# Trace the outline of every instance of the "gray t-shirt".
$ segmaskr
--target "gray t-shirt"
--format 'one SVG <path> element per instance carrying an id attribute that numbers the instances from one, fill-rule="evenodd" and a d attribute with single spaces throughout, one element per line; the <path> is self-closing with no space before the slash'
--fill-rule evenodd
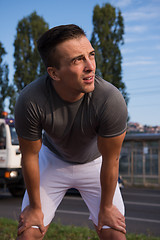
<path id="1" fill-rule="evenodd" d="M 95 88 L 93 92 L 87 93 L 79 100 L 77 102 L 71 103 L 62 100 L 56 92 L 51 82 L 51 79 L 47 74 L 31 83 L 23 89 L 16 103 L 15 112 L 16 133 L 21 137 L 28 140 L 35 141 L 42 137 L 42 130 L 44 130 L 43 142 L 48 148 L 59 156 L 59 158 L 65 161 L 75 163 L 85 163 L 91 161 L 100 156 L 97 146 L 97 136 L 108 137 L 113 137 L 121 134 L 126 130 L 127 112 L 126 105 L 124 99 L 118 89 L 111 84 L 96 76 L 95 79 Z"/>

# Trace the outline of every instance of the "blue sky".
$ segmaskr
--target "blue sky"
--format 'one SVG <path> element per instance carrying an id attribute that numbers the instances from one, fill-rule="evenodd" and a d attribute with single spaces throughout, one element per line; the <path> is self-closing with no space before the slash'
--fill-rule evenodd
<path id="1" fill-rule="evenodd" d="M 106 3 L 109 3 L 115 7 L 120 8 L 124 20 L 125 28 L 125 33 L 124 38 L 125 44 L 121 47 L 121 51 L 123 59 L 122 68 L 123 81 L 125 82 L 130 99 L 128 106 L 128 109 L 131 121 L 149 125 L 160 125 L 160 14 L 160 0 L 111 0 L 107 1 L 101 0 L 82 0 L 78 1 L 74 0 L 29 0 L 25 1 L 21 0 L 0 0 L 0 39 L 7 53 L 7 54 L 4 60 L 8 63 L 10 72 L 9 77 L 12 82 L 14 71 L 13 63 L 14 61 L 13 55 L 14 49 L 13 45 L 16 34 L 16 29 L 18 21 L 36 11 L 38 15 L 42 16 L 49 25 L 50 28 L 57 25 L 73 23 L 82 27 L 85 31 L 89 40 L 90 40 L 93 28 L 92 19 L 93 10 L 96 4 L 102 5 Z"/>

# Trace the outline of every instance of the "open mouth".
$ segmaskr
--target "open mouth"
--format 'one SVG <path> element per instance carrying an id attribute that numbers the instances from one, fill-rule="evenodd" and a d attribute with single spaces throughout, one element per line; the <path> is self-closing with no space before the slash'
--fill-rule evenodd
<path id="1" fill-rule="evenodd" d="M 91 76 L 83 78 L 83 81 L 86 83 L 92 83 L 94 80 L 94 76 Z"/>

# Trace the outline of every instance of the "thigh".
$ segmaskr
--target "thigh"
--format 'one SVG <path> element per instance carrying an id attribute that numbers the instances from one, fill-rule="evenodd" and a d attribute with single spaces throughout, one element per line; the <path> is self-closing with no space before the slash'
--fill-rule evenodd
<path id="1" fill-rule="evenodd" d="M 68 188 L 70 187 L 68 179 L 69 177 L 69 165 L 66 163 L 58 159 L 48 148 L 43 146 L 40 152 L 39 158 L 40 164 L 40 194 L 42 209 L 44 216 L 44 226 L 47 226 L 52 220 L 54 218 L 55 212 L 57 208 L 64 196 Z M 23 201 L 22 206 L 22 211 L 28 204 L 29 206 L 29 198 L 26 190 Z"/>
<path id="2" fill-rule="evenodd" d="M 102 163 L 101 157 L 93 162 L 93 165 L 91 164 L 87 171 L 87 177 L 84 182 L 84 186 L 82 185 L 80 185 L 80 189 L 79 190 L 82 196 L 82 197 L 87 205 L 90 212 L 90 218 L 97 227 L 98 223 L 98 217 L 100 204 L 101 198 L 101 190 L 100 177 L 101 161 Z M 118 208 L 120 212 L 124 215 L 124 205 L 120 190 L 118 184 L 117 182 L 117 184 L 113 199 L 113 204 Z M 103 228 L 109 228 L 108 226 L 104 226 Z"/>

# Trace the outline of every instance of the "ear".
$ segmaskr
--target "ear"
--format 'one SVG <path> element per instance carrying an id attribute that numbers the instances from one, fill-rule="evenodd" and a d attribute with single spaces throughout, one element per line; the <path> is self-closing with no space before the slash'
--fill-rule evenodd
<path id="1" fill-rule="evenodd" d="M 51 78 L 56 81 L 59 81 L 60 79 L 58 75 L 57 70 L 55 67 L 48 67 L 47 70 L 48 73 Z"/>

